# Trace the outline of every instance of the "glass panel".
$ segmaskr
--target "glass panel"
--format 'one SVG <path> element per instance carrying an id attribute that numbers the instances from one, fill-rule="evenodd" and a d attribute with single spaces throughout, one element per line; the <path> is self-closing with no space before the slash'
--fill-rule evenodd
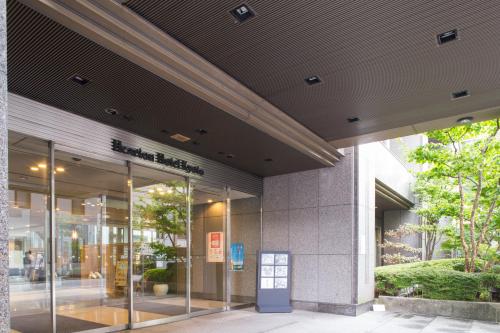
<path id="1" fill-rule="evenodd" d="M 192 185 L 191 240 L 192 238 L 191 251 L 192 262 L 191 279 L 191 312 L 201 311 L 216 308 L 223 308 L 225 304 L 225 252 L 226 192 L 224 189 L 204 184 L 196 183 Z"/>
<path id="2" fill-rule="evenodd" d="M 48 208 L 49 180 L 47 168 L 49 150 L 48 142 L 13 132 L 9 132 L 8 172 L 9 186 L 9 277 L 11 322 L 12 329 L 22 333 L 35 332 L 47 332 L 51 331 L 50 316 L 50 270 L 47 263 L 50 247 L 48 242 L 49 232 L 49 212 Z"/>
<path id="3" fill-rule="evenodd" d="M 261 234 L 261 198 L 241 192 L 233 190 L 230 192 L 231 204 L 231 243 L 230 264 L 229 266 L 231 278 L 231 306 L 255 303 L 256 287 L 256 256 L 257 252 L 260 248 Z M 271 275 L 261 275 L 263 276 L 274 276 L 274 272 L 265 272 Z"/>
<path id="4" fill-rule="evenodd" d="M 187 186 L 184 178 L 156 170 L 134 165 L 132 170 L 133 180 L 133 244 L 134 322 L 140 322 L 168 317 L 186 313 L 185 285 L 186 277 L 186 249 L 187 243 L 185 235 L 187 220 Z"/>
<path id="5" fill-rule="evenodd" d="M 128 323 L 127 287 L 128 247 L 128 170 L 125 166 L 108 163 L 57 151 L 55 155 L 56 227 L 56 303 L 57 325 L 74 332 L 109 326 Z"/>

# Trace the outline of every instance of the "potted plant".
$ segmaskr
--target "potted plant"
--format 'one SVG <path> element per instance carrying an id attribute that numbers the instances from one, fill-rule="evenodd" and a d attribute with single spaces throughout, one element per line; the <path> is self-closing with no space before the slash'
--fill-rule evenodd
<path id="1" fill-rule="evenodd" d="M 144 272 L 144 279 L 147 284 L 153 283 L 153 289 L 155 296 L 164 296 L 168 291 L 168 281 L 175 270 L 175 264 L 184 262 L 184 258 L 180 255 L 178 247 L 178 238 L 185 235 L 186 219 L 187 215 L 186 200 L 186 188 L 184 182 L 173 181 L 162 184 L 158 184 L 151 188 L 140 197 L 138 202 L 135 206 L 134 212 L 135 216 L 134 220 L 136 225 L 140 229 L 154 229 L 157 235 L 156 240 L 148 244 L 156 261 L 162 261 L 165 268 L 155 268 L 149 269 Z"/>
<path id="2" fill-rule="evenodd" d="M 172 272 L 168 269 L 160 268 L 153 268 L 155 269 L 150 269 L 144 272 L 144 280 L 147 282 L 153 283 L 153 289 L 154 295 L 158 297 L 161 296 L 165 296 L 168 292 L 169 287 L 168 284 L 168 280 L 170 277 Z"/>

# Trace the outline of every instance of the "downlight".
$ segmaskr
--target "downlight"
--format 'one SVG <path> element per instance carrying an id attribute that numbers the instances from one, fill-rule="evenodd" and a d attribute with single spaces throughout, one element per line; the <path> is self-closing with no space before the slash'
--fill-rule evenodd
<path id="1" fill-rule="evenodd" d="M 188 141 L 192 139 L 179 133 L 175 134 L 169 137 L 175 140 L 183 143 Z"/>
<path id="2" fill-rule="evenodd" d="M 349 117 L 351 118 L 347 118 L 347 121 L 350 123 L 354 123 L 359 121 L 361 120 L 357 117 Z"/>
<path id="3" fill-rule="evenodd" d="M 69 78 L 69 80 L 74 82 L 82 86 L 88 85 L 87 84 L 91 81 L 77 74 L 75 74 Z"/>
<path id="4" fill-rule="evenodd" d="M 454 30 L 447 31 L 437 35 L 437 41 L 439 45 L 441 45 L 455 40 L 458 38 L 458 34 L 457 29 L 452 29 Z"/>
<path id="5" fill-rule="evenodd" d="M 110 115 L 114 116 L 119 114 L 118 110 L 114 108 L 106 108 L 105 107 L 104 112 Z"/>
<path id="6" fill-rule="evenodd" d="M 464 125 L 472 123 L 473 117 L 469 116 L 465 117 L 463 117 L 458 119 L 457 122 L 459 124 Z"/>
<path id="7" fill-rule="evenodd" d="M 255 15 L 254 11 L 246 4 L 242 4 L 230 11 L 231 14 L 236 18 L 237 22 L 241 23 L 255 16 Z"/>
<path id="8" fill-rule="evenodd" d="M 468 97 L 470 95 L 468 90 L 460 90 L 462 91 L 453 92 L 451 95 L 452 100 L 460 99 L 461 98 Z"/>
<path id="9" fill-rule="evenodd" d="M 308 85 L 313 85 L 318 84 L 322 81 L 321 80 L 318 76 L 314 75 L 315 76 L 311 76 L 304 79 L 305 81 Z"/>

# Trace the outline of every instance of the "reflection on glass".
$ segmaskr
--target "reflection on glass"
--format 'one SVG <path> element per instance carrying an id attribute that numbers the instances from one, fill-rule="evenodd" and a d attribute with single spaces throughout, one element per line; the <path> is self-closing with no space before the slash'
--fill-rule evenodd
<path id="1" fill-rule="evenodd" d="M 231 249 L 237 249 L 233 244 L 241 244 L 244 252 L 243 259 L 243 270 L 230 271 L 231 281 L 231 306 L 236 306 L 255 303 L 256 283 L 256 252 L 260 250 L 261 222 L 261 213 L 260 215 L 261 202 L 260 198 L 249 194 L 233 190 L 230 191 L 231 204 Z M 274 265 L 274 259 L 271 255 L 269 264 Z M 230 256 L 233 257 L 233 252 Z"/>
<path id="2" fill-rule="evenodd" d="M 203 311 L 204 310 L 224 307 L 225 291 L 225 271 L 226 267 L 225 258 L 226 251 L 225 246 L 226 239 L 225 234 L 226 212 L 226 194 L 224 188 L 197 183 L 192 185 L 192 195 L 191 202 L 192 208 L 191 217 L 191 232 L 192 238 L 191 251 L 192 264 L 191 275 L 191 312 Z"/>
<path id="3" fill-rule="evenodd" d="M 57 325 L 74 332 L 128 323 L 127 297 L 128 235 L 128 188 L 127 184 L 128 172 L 125 166 L 111 164 L 56 151 L 55 156 L 56 230 L 56 301 Z"/>
<path id="4" fill-rule="evenodd" d="M 8 242 L 9 260 L 9 277 L 11 324 L 12 329 L 24 333 L 33 332 L 50 331 L 50 271 L 47 261 L 49 253 L 48 239 L 49 235 L 48 186 L 48 172 L 47 168 L 48 154 L 48 142 L 9 131 L 8 171 L 9 187 L 9 238 Z"/>
<path id="5" fill-rule="evenodd" d="M 134 287 L 134 312 L 133 321 L 139 322 L 179 315 L 186 313 L 185 290 L 186 236 L 187 214 L 187 202 L 186 183 L 183 178 L 155 170 L 133 165 L 133 275 Z"/>
<path id="6" fill-rule="evenodd" d="M 272 266 L 261 266 L 261 276 L 264 277 L 273 277 L 274 275 L 274 267 Z"/>
<path id="7" fill-rule="evenodd" d="M 288 265 L 288 255 L 286 254 L 275 254 L 275 265 Z"/>

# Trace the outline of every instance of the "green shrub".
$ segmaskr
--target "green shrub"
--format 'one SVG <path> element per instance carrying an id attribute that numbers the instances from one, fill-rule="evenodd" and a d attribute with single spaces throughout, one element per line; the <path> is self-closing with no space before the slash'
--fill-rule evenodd
<path id="1" fill-rule="evenodd" d="M 491 273 L 500 274 L 500 265 L 493 265 L 491 271 L 493 272 Z"/>
<path id="2" fill-rule="evenodd" d="M 153 268 L 155 269 L 150 269 L 144 272 L 144 279 L 147 281 L 159 283 L 167 283 L 171 275 L 171 271 L 164 268 Z"/>
<path id="3" fill-rule="evenodd" d="M 488 273 L 467 273 L 457 270 L 464 261 L 460 259 L 445 259 L 439 260 L 379 267 L 375 268 L 376 292 L 381 295 L 397 296 L 404 292 L 407 288 L 413 288 L 417 294 L 425 298 L 447 300 L 460 300 L 471 301 L 479 299 L 485 300 L 490 298 L 489 291 L 493 288 L 500 288 L 500 274 Z"/>

